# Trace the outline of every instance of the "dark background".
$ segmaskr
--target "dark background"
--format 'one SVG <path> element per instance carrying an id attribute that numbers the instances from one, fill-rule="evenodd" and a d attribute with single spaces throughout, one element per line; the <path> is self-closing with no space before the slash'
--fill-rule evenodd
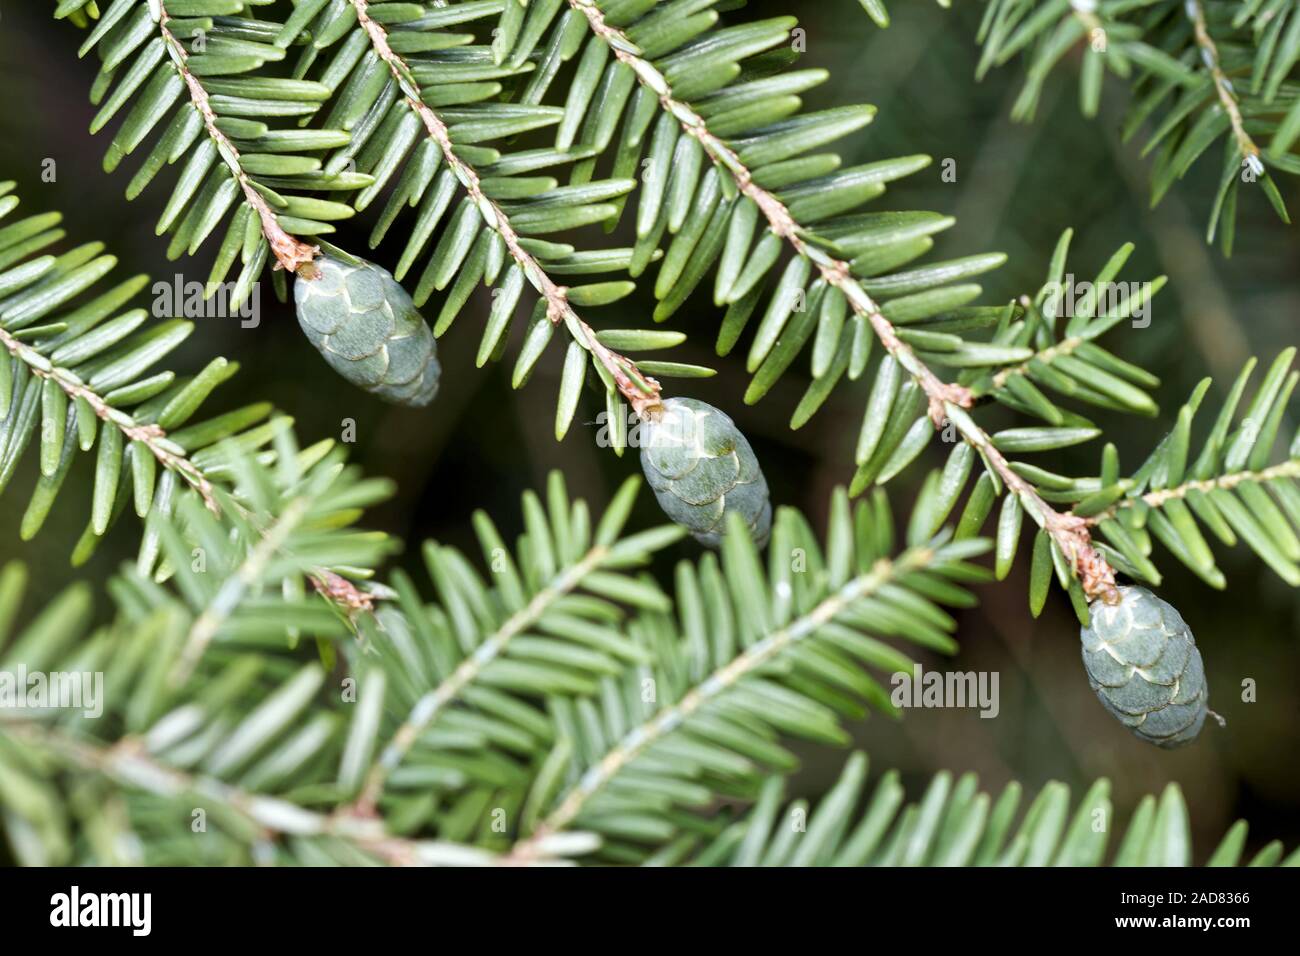
<path id="1" fill-rule="evenodd" d="M 1007 117 L 1021 77 L 1015 65 L 975 83 L 977 3 L 946 12 L 923 0 L 893 2 L 894 26 L 879 32 L 852 0 L 762 0 L 745 17 L 797 12 L 806 31 L 805 65 L 830 68 L 833 81 L 806 96 L 811 107 L 872 101 L 880 112 L 869 129 L 836 146 L 849 164 L 917 152 L 935 157 L 932 167 L 892 187 L 875 208 L 940 210 L 959 218 L 930 258 L 1003 250 L 1010 262 L 982 280 L 990 303 L 1040 286 L 1055 239 L 1067 225 L 1076 228 L 1070 271 L 1090 276 L 1124 240 L 1138 244 L 1123 280 L 1170 275 L 1146 329 L 1117 328 L 1103 344 L 1161 376 L 1159 420 L 1099 417 L 1131 470 L 1163 435 L 1177 406 L 1203 375 L 1215 376 L 1210 409 L 1249 354 L 1266 361 L 1296 338 L 1298 233 L 1277 220 L 1262 196 L 1243 190 L 1235 255 L 1229 261 L 1202 243 L 1218 163 L 1199 164 L 1155 210 L 1148 208 L 1147 169 L 1135 145 L 1117 142 L 1125 89 L 1113 77 L 1096 123 L 1079 116 L 1072 64 L 1057 72 L 1033 125 L 1014 125 Z M 1209 724 L 1195 745 L 1169 754 L 1137 741 L 1105 714 L 1085 682 L 1073 615 L 1059 591 L 1036 622 L 1025 607 L 1027 551 L 1007 582 L 980 588 L 981 606 L 961 616 L 959 656 L 925 665 L 1000 672 L 1001 714 L 983 721 L 972 711 L 911 711 L 900 724 L 876 716 L 854 730 L 877 770 L 898 766 L 914 795 L 935 770 L 973 771 L 994 791 L 1014 777 L 1034 791 L 1049 779 L 1065 780 L 1077 795 L 1097 775 L 1111 778 L 1116 806 L 1125 816 L 1139 796 L 1177 780 L 1188 797 L 1200 860 L 1236 816 L 1251 821 L 1251 847 L 1277 836 L 1293 848 L 1300 839 L 1300 668 L 1296 595 L 1245 551 L 1218 550 L 1229 589 L 1214 593 L 1163 552 L 1155 556 L 1166 577 L 1160 595 L 1176 604 L 1195 632 L 1210 676 L 1211 705 L 1229 719 L 1225 730 Z M 553 441 L 553 410 L 562 350 L 554 344 L 524 391 L 508 388 L 512 360 L 480 371 L 472 363 L 488 299 L 472 302 L 440 343 L 443 391 L 427 410 L 398 409 L 368 398 L 331 374 L 265 283 L 260 327 L 242 330 L 234 320 L 206 319 L 167 367 L 192 371 L 216 353 L 239 361 L 244 370 L 217 395 L 228 406 L 265 398 L 296 418 L 304 442 L 341 434 L 345 418 L 356 421 L 355 460 L 398 481 L 398 496 L 372 514 L 369 522 L 410 542 L 400 562 L 419 573 L 417 541 L 430 537 L 475 550 L 468 512 L 483 507 L 511 534 L 520 530 L 518 495 L 560 467 L 574 492 L 598 507 L 638 463 L 595 446 L 593 427 L 576 425 L 563 443 Z M 110 134 L 89 137 L 91 63 L 75 58 L 81 31 L 50 19 L 53 3 L 3 1 L 0 17 L 0 178 L 17 180 L 25 214 L 61 209 L 72 244 L 102 238 L 122 262 L 114 274 L 205 279 L 216 240 L 191 259 L 166 263 L 166 240 L 153 234 L 167 191 L 157 183 L 133 204 L 121 195 L 139 157 L 107 176 L 99 165 Z M 851 478 L 853 445 L 865 402 L 864 382 L 840 387 L 825 408 L 798 433 L 785 424 L 806 383 L 806 358 L 758 406 L 744 406 L 744 358 L 716 359 L 711 348 L 720 316 L 700 295 L 667 323 L 693 339 L 667 357 L 718 367 L 717 379 L 689 384 L 689 393 L 727 409 L 755 445 L 777 503 L 799 507 L 821 528 L 831 488 Z M 33 566 L 37 602 L 49 598 L 69 576 L 67 558 L 89 511 L 89 469 L 74 470 L 43 534 L 20 545 L 16 528 L 36 471 L 33 454 L 0 506 L 0 559 L 20 558 Z M 138 528 L 124 520 L 81 574 L 100 581 L 134 553 Z M 652 304 L 645 279 L 637 296 L 591 314 L 599 327 L 647 325 Z M 837 773 L 844 755 L 811 749 L 794 789 L 816 795 Z M 1097 443 L 1037 462 L 1067 474 L 1096 473 Z M 339 245 L 363 252 L 373 212 L 340 230 Z M 894 502 L 906 507 L 924 470 L 919 464 L 890 485 Z M 661 519 L 648 492 L 633 520 L 643 528 Z M 391 269 L 399 251 L 395 240 L 372 256 Z M 1258 703 L 1239 702 L 1242 680 L 1258 683 Z M 957 183 L 941 182 L 940 161 L 956 160 Z M 1011 424 L 996 408 L 981 419 L 990 430 Z M 1294 179 L 1279 183 L 1293 208 L 1300 208 Z M 939 465 L 947 447 L 936 441 L 924 461 Z M 578 422 L 590 422 L 600 408 L 584 400 Z M 56 161 L 57 180 L 42 182 L 44 160 Z M 694 545 L 681 545 L 663 563 L 696 554 Z"/>

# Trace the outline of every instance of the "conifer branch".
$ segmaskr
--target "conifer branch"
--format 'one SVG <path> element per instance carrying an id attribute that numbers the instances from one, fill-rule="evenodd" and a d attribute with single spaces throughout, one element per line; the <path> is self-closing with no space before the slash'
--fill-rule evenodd
<path id="1" fill-rule="evenodd" d="M 356 801 L 354 812 L 364 816 L 373 814 L 390 774 L 400 763 L 410 749 L 444 709 L 459 697 L 464 689 L 476 680 L 486 666 L 500 657 L 512 639 L 537 622 L 557 600 L 573 591 L 610 553 L 605 545 L 596 545 L 554 581 L 534 595 L 528 604 L 513 614 L 449 675 L 436 687 L 420 697 L 368 773 L 363 791 Z"/>
<path id="2" fill-rule="evenodd" d="M 856 313 L 865 318 L 884 347 L 921 387 L 927 400 L 929 415 L 936 428 L 960 414 L 962 421 L 957 425 L 964 438 L 976 448 L 1009 489 L 1016 492 L 1026 509 L 1061 547 L 1089 597 L 1103 596 L 1110 601 L 1115 594 L 1114 573 L 1103 556 L 1092 547 L 1087 527 L 1080 518 L 1056 512 L 1027 481 L 1014 472 L 983 429 L 962 411 L 973 406 L 973 393 L 963 385 L 943 382 L 898 336 L 892 324 L 853 275 L 849 264 L 805 242 L 800 226 L 777 196 L 755 183 L 751 172 L 728 145 L 709 131 L 705 120 L 685 102 L 675 99 L 667 81 L 655 66 L 638 55 L 637 46 L 615 27 L 610 26 L 594 0 L 569 0 L 570 6 L 585 16 L 594 33 L 608 44 L 618 59 L 633 71 L 639 82 L 656 94 L 663 109 L 677 119 L 683 130 L 696 139 L 714 163 L 729 173 L 739 190 L 757 205 L 773 233 L 790 245 L 795 252 L 814 263 L 827 283 L 842 292 Z"/>
<path id="3" fill-rule="evenodd" d="M 987 465 L 1005 485 L 1009 491 L 1015 493 L 1021 505 L 1041 529 L 1048 534 L 1060 549 L 1089 599 L 1100 598 L 1108 603 L 1118 600 L 1114 570 L 1104 556 L 1093 546 L 1087 522 L 1079 516 L 1059 512 L 1044 500 L 1035 486 L 1016 472 L 985 431 L 978 426 L 964 410 L 950 403 L 946 408 L 947 419 L 954 424 L 965 440 L 979 452 Z"/>
<path id="4" fill-rule="evenodd" d="M 1047 77 L 1081 42 L 1085 44 L 1079 76 L 1080 108 L 1086 117 L 1097 117 L 1105 74 L 1113 73 L 1129 84 L 1132 96 L 1121 130 L 1124 141 L 1148 127 L 1143 154 L 1152 154 L 1152 200 L 1157 203 L 1216 142 L 1225 146 L 1205 241 L 1220 241 L 1225 255 L 1231 255 L 1236 227 L 1236 200 L 1242 183 L 1256 183 L 1283 223 L 1291 220 L 1283 197 L 1268 168 L 1295 176 L 1300 169 L 1294 148 L 1300 131 L 1300 116 L 1291 93 L 1300 53 L 1294 41 L 1295 6 L 1289 2 L 1210 3 L 1205 0 L 1101 4 L 1087 0 L 1070 0 L 1068 12 L 1056 17 L 1053 6 L 1020 0 L 989 4 L 976 38 L 985 48 L 975 75 L 981 79 L 991 67 L 1005 65 L 1014 57 L 1025 58 L 1027 78 L 1011 114 L 1017 120 L 1031 119 L 1041 99 Z M 1260 135 L 1270 140 L 1262 146 L 1255 141 Z"/>
<path id="5" fill-rule="evenodd" d="M 1216 44 L 1209 32 L 1202 0 L 1187 0 L 1186 12 L 1192 21 L 1196 41 L 1202 60 L 1210 74 L 1219 102 L 1230 123 L 1234 139 L 1241 157 L 1257 176 L 1265 170 L 1259 157 L 1260 151 L 1247 131 L 1233 85 L 1222 69 Z"/>
<path id="6" fill-rule="evenodd" d="M 1071 315 L 1059 340 L 1053 329 L 1055 317 L 1049 321 L 1031 297 L 1022 295 L 1018 302 L 1031 321 L 1017 341 L 1035 349 L 1022 360 L 1007 365 L 972 383 L 972 391 L 980 398 L 996 392 L 999 399 L 1016 401 L 1021 410 L 1030 411 L 1054 425 L 1062 425 L 1065 416 L 1039 391 L 1040 386 L 1087 403 L 1150 416 L 1156 415 L 1159 409 L 1148 391 L 1160 383 L 1156 377 L 1097 346 L 1097 337 L 1130 314 L 1134 303 L 1128 300 L 1103 315 L 1092 315 L 1098 310 L 1096 300 L 1086 301 L 1082 312 Z M 1158 290 L 1166 281 L 1161 276 L 1147 287 Z M 1151 294 L 1144 291 L 1138 299 L 1147 301 Z"/>
<path id="7" fill-rule="evenodd" d="M 1005 366 L 992 376 L 992 386 L 996 389 L 1004 389 L 1011 378 L 1027 376 L 1033 363 L 1050 364 L 1056 358 L 1070 355 L 1087 340 L 1079 336 L 1068 336 L 1046 348 L 1036 351 L 1031 359 L 1014 365 Z"/>
<path id="8" fill-rule="evenodd" d="M 36 377 L 53 382 L 71 399 L 84 401 L 101 421 L 119 430 L 124 437 L 145 447 L 163 467 L 180 475 L 202 498 L 206 506 L 216 514 L 219 510 L 214 496 L 212 483 L 205 473 L 192 462 L 181 447 L 168 439 L 164 430 L 155 423 L 138 424 L 131 415 L 109 405 L 104 398 L 68 370 L 55 365 L 38 351 L 24 344 L 4 328 L 0 328 L 0 341 L 13 357 L 23 362 Z"/>
<path id="9" fill-rule="evenodd" d="M 114 407 L 71 372 L 52 363 L 38 351 L 24 344 L 4 328 L 0 328 L 0 342 L 38 378 L 54 382 L 71 399 L 84 401 L 101 421 L 121 432 L 125 438 L 146 448 L 163 468 L 178 473 L 200 497 L 207 509 L 215 515 L 220 515 L 221 507 L 218 503 L 213 479 L 188 456 L 183 448 L 168 439 L 165 431 L 155 423 L 137 423 L 131 415 Z M 372 610 L 372 599 L 345 579 L 323 568 L 316 568 L 310 576 L 314 588 L 327 599 L 347 611 Z M 172 676 L 176 683 L 182 683 L 225 617 L 215 608 L 197 623 L 191 636 L 193 658 L 187 660 L 185 669 Z M 255 576 L 279 548 L 288 532 L 281 520 L 268 532 L 264 532 L 263 544 L 266 548 L 254 567 L 252 554 L 248 570 Z M 231 505 L 248 517 L 238 503 L 232 501 Z"/>
<path id="10" fill-rule="evenodd" d="M 698 141 L 711 160 L 730 175 L 740 192 L 754 202 L 767 221 L 771 231 L 789 244 L 796 253 L 814 263 L 827 283 L 843 293 L 855 312 L 867 320 L 884 347 L 921 386 L 927 398 L 931 418 L 937 427 L 942 425 L 944 404 L 950 402 L 964 408 L 972 406 L 973 397 L 964 386 L 943 381 L 897 335 L 892 325 L 859 282 L 852 277 L 850 264 L 810 245 L 804 240 L 801 228 L 779 197 L 755 183 L 751 172 L 727 144 L 710 132 L 704 119 L 686 103 L 675 99 L 667 81 L 654 65 L 639 56 L 637 46 L 618 29 L 605 22 L 604 16 L 594 0 L 569 0 L 570 6 L 586 17 L 595 35 L 608 44 L 616 57 L 633 71 L 638 81 L 657 96 L 663 109 L 677 119 L 683 130 Z"/>
<path id="11" fill-rule="evenodd" d="M 1095 12 L 1096 5 L 1094 0 L 1069 0 L 1071 9 L 1070 15 L 1080 22 L 1090 35 L 1096 30 L 1104 30 L 1104 24 Z"/>
<path id="12" fill-rule="evenodd" d="M 290 501 L 267 529 L 261 530 L 261 538 L 235 570 L 225 580 L 202 613 L 196 619 L 189 632 L 179 658 L 169 678 L 173 687 L 182 685 L 189 677 L 220 628 L 250 589 L 256 585 L 267 567 L 306 516 L 309 502 L 306 498 L 299 497 Z"/>
<path id="13" fill-rule="evenodd" d="M 253 824 L 267 842 L 278 837 L 336 837 L 395 866 L 428 865 L 434 861 L 456 865 L 487 865 L 493 860 L 488 851 L 434 841 L 409 839 L 387 833 L 381 820 L 367 820 L 345 814 L 322 814 L 282 799 L 249 792 L 209 776 L 188 774 L 151 757 L 141 739 L 126 736 L 109 745 L 99 745 L 25 720 L 0 720 L 6 734 L 40 748 L 81 769 L 99 774 L 127 787 L 139 789 L 162 798 L 177 798 L 188 794 L 220 804 Z"/>
<path id="14" fill-rule="evenodd" d="M 1280 479 L 1300 479 L 1300 458 L 1294 458 L 1261 470 L 1242 470 L 1203 480 L 1192 480 L 1170 487 L 1148 492 L 1136 498 L 1123 498 L 1104 511 L 1086 518 L 1087 525 L 1096 525 L 1115 517 L 1121 511 L 1133 508 L 1140 502 L 1151 508 L 1159 509 L 1171 500 L 1180 500 L 1195 492 L 1206 493 L 1218 490 L 1229 490 L 1244 484 L 1261 484 Z"/>
<path id="15" fill-rule="evenodd" d="M 779 655 L 826 626 L 852 604 L 875 593 L 887 584 L 928 565 L 934 556 L 932 551 L 917 547 L 895 560 L 879 559 L 868 573 L 856 576 L 809 611 L 783 627 L 757 640 L 746 649 L 692 688 L 676 703 L 661 710 L 650 720 L 631 730 L 597 761 L 563 797 L 532 834 L 515 846 L 508 858 L 521 862 L 531 861 L 537 854 L 537 845 L 570 826 L 578 816 L 589 799 L 604 788 L 624 767 L 658 740 L 677 729 L 705 705 L 766 665 Z"/>
<path id="16" fill-rule="evenodd" d="M 768 779 L 752 809 L 717 836 L 685 840 L 656 858 L 656 864 L 744 867 L 1049 866 L 1188 866 L 1194 862 L 1192 843 L 1183 824 L 1190 812 L 1178 784 L 1168 783 L 1160 793 L 1145 796 L 1122 828 L 1109 779 L 1099 778 L 1077 800 L 1064 782 L 1048 781 L 1031 800 L 1014 781 L 999 794 L 978 792 L 975 774 L 937 773 L 914 800 L 907 800 L 896 769 L 882 774 L 873 788 L 868 786 L 869 759 L 860 751 L 850 757 L 838 779 L 812 807 L 805 798 L 781 805 L 787 785 L 779 778 Z M 1300 861 L 1300 852 L 1283 859 L 1284 848 L 1275 841 L 1254 855 L 1245 853 L 1246 823 L 1238 821 L 1203 861 L 1208 866 L 1293 865 Z M 797 824 L 797 838 L 790 839 L 792 825 Z M 1093 826 L 1097 819 L 1109 821 L 1107 826 Z"/>
<path id="17" fill-rule="evenodd" d="M 153 0 L 151 7 L 169 55 L 186 87 L 193 105 L 202 118 L 206 132 L 243 193 L 244 200 L 259 218 L 261 229 L 280 267 L 294 274 L 300 265 L 311 262 L 319 251 L 319 247 L 304 243 L 284 230 L 265 198 L 253 185 L 239 162 L 239 152 L 230 139 L 217 125 L 217 116 L 210 103 L 208 92 L 188 67 L 189 54 L 167 26 L 172 18 L 166 10 L 164 0 Z"/>
<path id="18" fill-rule="evenodd" d="M 391 48 L 385 28 L 368 16 L 368 0 L 348 0 L 352 7 L 375 52 L 387 65 L 412 112 L 421 120 L 430 139 L 436 143 L 445 161 L 477 207 L 486 224 L 500 236 L 512 258 L 546 302 L 547 316 L 553 325 L 564 322 L 577 343 L 597 358 L 639 416 L 651 415 L 660 402 L 660 386 L 656 380 L 641 373 L 633 362 L 600 343 L 595 332 L 577 313 L 569 302 L 566 288 L 554 281 L 533 256 L 521 245 L 520 237 L 501 208 L 484 193 L 478 172 L 455 152 L 447 125 L 423 99 L 417 84 L 413 81 L 409 65 Z"/>

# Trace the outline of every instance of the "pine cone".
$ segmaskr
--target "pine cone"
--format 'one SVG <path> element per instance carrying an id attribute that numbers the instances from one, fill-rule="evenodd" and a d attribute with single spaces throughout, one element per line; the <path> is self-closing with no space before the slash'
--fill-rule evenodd
<path id="1" fill-rule="evenodd" d="M 698 541 L 712 548 L 720 545 L 726 512 L 740 513 L 759 548 L 766 544 L 770 531 L 772 514 L 767 484 L 751 446 L 727 415 L 704 402 L 688 398 L 674 398 L 663 401 L 661 409 L 639 427 L 642 467 L 662 509 L 673 520 L 687 527 Z"/>
<path id="2" fill-rule="evenodd" d="M 1142 740 L 1170 749 L 1191 742 L 1199 733 L 1207 713 L 1208 690 L 1201 657 L 1190 630 L 1175 608 L 1142 587 L 1118 587 L 1121 601 L 1113 606 L 1097 600 L 1090 607 L 1090 624 L 1081 631 L 1083 661 L 1093 690 L 1106 708 Z"/>
<path id="3" fill-rule="evenodd" d="M 436 394 L 440 378 L 435 339 L 429 327 L 401 285 L 384 268 L 354 257 L 327 251 L 302 268 L 294 285 L 297 317 L 306 336 L 338 373 L 359 387 L 388 401 L 415 406 L 427 405 Z"/>

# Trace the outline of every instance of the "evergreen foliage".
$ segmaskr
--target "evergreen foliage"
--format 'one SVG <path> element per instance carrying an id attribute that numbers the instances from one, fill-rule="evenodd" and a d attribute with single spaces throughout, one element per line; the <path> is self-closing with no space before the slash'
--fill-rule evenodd
<path id="1" fill-rule="evenodd" d="M 99 56 L 94 133 L 116 121 L 104 168 L 144 151 L 128 200 L 178 165 L 159 226 L 172 258 L 214 246 L 209 295 L 232 275 L 235 306 L 268 275 L 285 296 L 290 272 L 302 328 L 343 377 L 386 398 L 425 404 L 440 380 L 433 338 L 448 334 L 480 286 L 494 293 L 478 340 L 477 365 L 503 358 L 521 301 L 532 300 L 511 383 L 521 388 L 560 328 L 566 352 L 554 409 L 557 440 L 569 431 L 588 383 L 600 394 L 617 454 L 632 446 L 627 407 L 641 430 L 643 469 L 672 524 L 628 527 L 640 480 L 631 476 L 600 514 L 571 497 L 560 474 L 522 500 L 524 533 L 511 545 L 484 512 L 473 516 L 482 562 L 436 541 L 422 545 L 427 582 L 383 567 L 401 542 L 361 529 L 365 509 L 390 494 L 388 481 L 363 476 L 330 440 L 301 446 L 290 419 L 262 401 L 200 418 L 209 396 L 236 368 L 218 357 L 191 377 L 156 368 L 191 329 L 137 305 L 147 278 L 100 285 L 116 262 L 97 242 L 61 251 L 57 214 L 36 214 L 0 228 L 0 491 L 29 451 L 40 463 L 21 534 L 35 536 L 78 460 L 95 475 L 87 528 L 72 556 L 80 564 L 128 507 L 143 520 L 138 559 L 107 582 L 108 618 L 76 583 L 19 629 L 26 571 L 17 563 L 0 571 L 0 671 L 101 671 L 112 690 L 98 718 L 70 709 L 0 707 L 0 832 L 21 863 L 607 863 L 727 865 L 1144 864 L 1192 862 L 1187 809 L 1176 786 L 1142 802 L 1116 843 L 1107 783 L 1099 780 L 1073 809 L 1067 787 L 1049 783 L 1020 817 L 1018 784 L 993 801 L 971 777 L 940 773 L 910 806 L 892 773 L 865 800 L 866 758 L 856 754 L 818 806 L 781 806 L 794 743 L 848 744 L 845 724 L 874 710 L 899 716 L 884 685 L 918 650 L 955 653 L 953 609 L 975 602 L 969 586 L 1009 575 L 1029 517 L 1034 524 L 1028 602 L 1037 616 L 1055 578 L 1088 628 L 1094 607 L 1121 599 L 1116 574 L 1156 587 L 1155 542 L 1215 588 L 1225 585 L 1206 536 L 1245 545 L 1290 586 L 1300 584 L 1300 438 L 1282 434 L 1299 373 L 1287 348 L 1252 387 L 1253 358 L 1216 409 L 1202 381 L 1145 463 L 1128 475 L 1108 442 L 1096 475 L 1072 477 L 1020 460 L 1103 437 L 1089 410 L 1154 416 L 1157 378 L 1119 356 L 1118 334 L 1164 282 L 1112 302 L 1095 293 L 1119 278 L 1133 247 L 1126 243 L 1101 268 L 1089 295 L 1064 305 L 1069 230 L 1051 255 L 1045 285 L 1005 303 L 983 304 L 976 278 L 1004 261 L 996 252 L 924 261 L 951 216 L 864 209 L 894 181 L 926 167 L 928 156 L 887 157 L 847 169 L 829 146 L 872 121 L 870 105 L 805 112 L 801 96 L 830 77 L 795 63 L 791 17 L 751 22 L 720 0 L 470 0 L 449 4 L 348 0 L 60 0 L 54 12 L 87 31 L 81 51 Z M 1289 3 L 1123 2 L 991 0 L 981 34 L 987 67 L 1026 54 L 1031 76 L 1016 113 L 1029 116 L 1048 71 L 1097 28 L 1109 46 L 1084 53 L 1083 104 L 1093 112 L 1104 68 L 1130 78 L 1139 98 L 1130 133 L 1155 117 L 1156 198 L 1221 138 L 1227 159 L 1214 222 L 1229 247 L 1242 161 L 1280 205 L 1264 165 L 1289 172 L 1300 114 L 1286 80 L 1300 55 L 1300 13 Z M 823 535 L 791 507 L 772 508 L 758 458 L 727 414 L 661 385 L 714 374 L 705 367 L 638 357 L 683 343 L 687 334 L 655 327 L 600 328 L 590 312 L 622 301 L 653 274 L 654 322 L 666 322 L 697 292 L 722 311 L 714 351 L 744 350 L 749 403 L 760 401 L 799 359 L 812 375 L 789 427 L 803 426 L 840 384 L 862 380 L 866 403 L 847 487 L 834 490 Z M 905 512 L 885 491 L 940 432 L 953 447 Z M 694 458 L 652 440 L 680 408 L 714 412 Z M 392 273 L 322 239 L 354 214 L 372 215 L 370 244 Z M 715 549 L 678 560 L 669 589 L 646 565 L 690 532 Z M 1247 833 L 1239 823 L 1208 861 L 1240 863 Z M 991 433 L 979 422 L 994 401 L 1026 421 Z M 635 239 L 623 249 L 589 241 L 625 221 Z M 1300 862 L 1271 843 L 1252 863 Z M 868 15 L 887 26 L 884 4 L 861 0 Z M 0 218 L 18 205 L 0 184 Z"/>
<path id="2" fill-rule="evenodd" d="M 989 0 L 977 39 L 984 45 L 979 74 L 1022 56 L 1026 62 L 1026 82 L 1012 112 L 1017 119 L 1032 119 L 1044 85 L 1054 68 L 1079 49 L 1079 102 L 1085 116 L 1097 115 L 1107 72 L 1119 76 L 1132 88 L 1121 135 L 1127 140 L 1147 129 L 1142 152 L 1152 158 L 1151 197 L 1154 204 L 1204 155 L 1219 145 L 1221 171 L 1207 230 L 1208 243 L 1218 238 L 1225 254 L 1231 254 L 1241 187 L 1257 186 L 1285 223 L 1291 219 L 1269 170 L 1294 175 L 1300 172 L 1300 158 L 1293 149 L 1300 136 L 1300 99 L 1296 79 L 1300 53 L 1300 6 L 1289 0 L 1099 0 Z"/>
<path id="3" fill-rule="evenodd" d="M 803 799 L 781 807 L 782 779 L 770 778 L 752 811 L 688 858 L 693 865 L 836 866 L 1095 866 L 1107 859 L 1110 827 L 1097 828 L 1097 822 L 1113 819 L 1107 780 L 1097 780 L 1071 810 L 1069 788 L 1057 782 L 1046 784 L 1016 821 L 1023 790 L 1013 782 L 995 800 L 978 790 L 978 781 L 969 773 L 954 781 L 949 773 L 937 774 L 916 802 L 903 806 L 904 792 L 894 772 L 883 775 L 860 810 L 854 810 L 865 791 L 866 755 L 854 754 L 846 764 L 840 779 L 813 809 Z M 1179 788 L 1171 784 L 1158 796 L 1144 797 L 1108 857 L 1113 866 L 1185 866 L 1192 860 L 1186 805 Z M 1246 826 L 1238 823 L 1206 859 L 1209 866 L 1234 866 L 1242 863 Z M 1282 845 L 1272 842 L 1253 856 L 1246 865 L 1271 865 L 1283 859 Z M 656 862 L 679 861 L 694 848 L 678 845 Z M 1297 863 L 1294 852 L 1283 865 Z M 796 827 L 807 831 L 795 838 Z"/>
<path id="4" fill-rule="evenodd" d="M 178 319 L 154 320 L 147 308 L 131 304 L 148 284 L 147 276 L 136 276 L 107 287 L 101 282 L 117 263 L 100 242 L 83 243 L 57 255 L 50 250 L 64 239 L 59 213 L 40 213 L 0 228 L 0 391 L 0 490 L 7 488 L 23 455 L 35 446 L 40 458 L 40 476 L 23 517 L 21 532 L 25 539 L 37 534 L 54 506 L 69 470 L 82 455 L 94 448 L 94 490 L 86 530 L 74 549 L 73 564 L 83 563 L 93 552 L 97 541 L 129 506 L 141 518 L 152 519 L 141 549 L 142 566 L 151 566 L 160 527 L 172 515 L 180 489 L 191 488 L 215 508 L 215 485 L 230 472 L 214 446 L 229 439 L 250 453 L 271 444 L 289 419 L 271 419 L 271 405 L 258 401 L 197 422 L 192 421 L 215 388 L 235 373 L 237 366 L 217 357 L 192 377 L 154 368 L 192 332 L 192 323 Z M 10 182 L 0 184 L 0 217 L 6 217 L 19 206 Z"/>

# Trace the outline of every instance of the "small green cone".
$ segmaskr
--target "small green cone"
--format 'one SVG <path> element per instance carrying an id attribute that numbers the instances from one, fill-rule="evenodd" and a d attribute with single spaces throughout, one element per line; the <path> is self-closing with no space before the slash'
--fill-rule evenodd
<path id="1" fill-rule="evenodd" d="M 1191 631 L 1174 607 L 1142 587 L 1119 587 L 1120 602 L 1112 605 L 1096 599 L 1090 607 L 1090 624 L 1081 631 L 1083 662 L 1093 689 L 1106 709 L 1142 740 L 1167 749 L 1181 746 L 1197 738 L 1207 713 L 1208 690 L 1201 657 Z"/>
<path id="2" fill-rule="evenodd" d="M 718 548 L 724 529 L 725 514 L 739 512 L 759 548 L 765 546 L 770 533 L 772 513 L 767 484 L 751 446 L 728 415 L 704 402 L 688 398 L 665 399 L 659 411 L 640 425 L 639 443 L 643 470 L 662 509 L 671 519 L 689 529 L 696 539 L 708 547 Z"/>
<path id="3" fill-rule="evenodd" d="M 390 402 L 415 406 L 427 405 L 437 393 L 440 377 L 434 335 L 406 292 L 386 270 L 374 264 L 331 249 L 300 269 L 294 288 L 297 317 L 306 336 L 335 370 L 355 385 Z"/>

